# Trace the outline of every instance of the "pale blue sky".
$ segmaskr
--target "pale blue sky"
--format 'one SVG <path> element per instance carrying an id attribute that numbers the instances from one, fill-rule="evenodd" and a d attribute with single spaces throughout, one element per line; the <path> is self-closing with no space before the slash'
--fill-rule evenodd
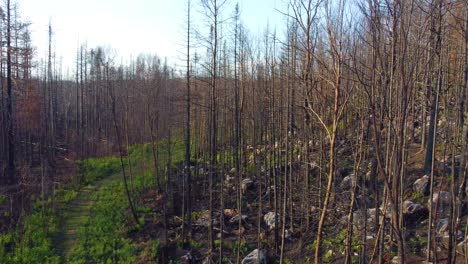
<path id="1" fill-rule="evenodd" d="M 47 44 L 47 26 L 50 19 L 52 21 L 55 43 L 58 57 L 63 57 L 65 67 L 73 63 L 78 43 L 87 41 L 89 47 L 100 45 L 109 46 L 116 50 L 122 57 L 127 58 L 143 53 L 156 53 L 162 57 L 167 56 L 172 63 L 176 63 L 183 49 L 184 38 L 183 31 L 186 12 L 186 0 L 18 0 L 23 18 L 29 19 L 32 23 L 32 34 L 34 45 L 38 48 L 37 52 L 39 57 L 45 57 Z M 241 18 L 252 33 L 256 34 L 262 32 L 268 21 L 272 27 L 283 28 L 284 17 L 274 9 L 286 10 L 285 0 L 229 0 L 230 5 L 225 9 L 225 16 L 232 14 L 235 3 L 239 2 L 241 9 Z M 201 20 L 199 0 L 191 0 L 195 17 L 195 24 L 204 25 Z"/>

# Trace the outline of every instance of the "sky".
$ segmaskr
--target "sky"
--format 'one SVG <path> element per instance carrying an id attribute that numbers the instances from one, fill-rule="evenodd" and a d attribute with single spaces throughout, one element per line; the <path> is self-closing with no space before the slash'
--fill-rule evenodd
<path id="1" fill-rule="evenodd" d="M 73 67 L 78 44 L 86 42 L 89 48 L 100 46 L 110 47 L 124 60 L 145 53 L 157 54 L 161 57 L 167 57 L 169 62 L 178 63 L 184 50 L 184 25 L 186 17 L 186 0 L 18 0 L 21 17 L 33 23 L 31 27 L 33 43 L 37 49 L 37 57 L 42 58 L 46 57 L 48 42 L 48 25 L 50 20 L 52 25 L 53 35 L 53 44 L 55 48 L 57 57 L 62 59 L 64 68 Z M 224 11 L 225 18 L 233 13 L 234 6 L 238 1 L 241 11 L 241 19 L 253 35 L 262 32 L 268 23 L 273 27 L 281 27 L 284 22 L 284 17 L 276 9 L 283 10 L 286 5 L 283 0 L 228 0 L 229 4 Z M 201 14 L 200 0 L 192 0 L 194 23 L 200 27 L 204 25 Z"/>

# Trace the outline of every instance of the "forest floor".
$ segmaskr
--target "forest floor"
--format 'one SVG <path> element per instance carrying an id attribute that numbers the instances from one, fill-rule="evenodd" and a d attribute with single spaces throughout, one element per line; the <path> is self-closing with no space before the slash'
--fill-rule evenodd
<path id="1" fill-rule="evenodd" d="M 78 241 L 77 235 L 79 228 L 85 224 L 90 214 L 91 209 L 95 202 L 93 195 L 96 191 L 116 180 L 120 174 L 116 173 L 95 182 L 82 187 L 79 191 L 75 199 L 67 207 L 63 208 L 61 214 L 63 218 L 61 225 L 60 233 L 57 238 L 56 243 L 56 247 L 62 258 L 64 264 L 72 252 Z"/>

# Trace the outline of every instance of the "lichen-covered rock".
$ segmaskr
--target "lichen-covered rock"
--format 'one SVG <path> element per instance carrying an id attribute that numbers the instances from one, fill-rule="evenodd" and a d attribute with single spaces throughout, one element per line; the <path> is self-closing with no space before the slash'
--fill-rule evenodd
<path id="1" fill-rule="evenodd" d="M 429 176 L 425 175 L 424 176 L 416 180 L 413 184 L 413 190 L 418 193 L 425 196 L 429 195 Z"/>
<path id="2" fill-rule="evenodd" d="M 442 236 L 446 234 L 448 234 L 449 228 L 449 219 L 447 218 L 443 218 L 438 221 L 436 228 L 436 234 L 440 236 Z"/>
<path id="3" fill-rule="evenodd" d="M 242 180 L 241 185 L 241 190 L 243 194 L 245 194 L 247 190 L 251 190 L 253 188 L 254 184 L 253 180 L 249 178 L 246 178 Z"/>
<path id="4" fill-rule="evenodd" d="M 274 229 L 276 224 L 275 222 L 277 221 L 279 226 L 280 224 L 280 219 L 279 215 L 276 215 L 276 217 L 274 212 L 268 212 L 268 213 L 264 215 L 264 221 L 270 230 Z"/>
<path id="5" fill-rule="evenodd" d="M 404 201 L 403 204 L 403 211 L 404 217 L 406 222 L 413 223 L 415 223 L 419 221 L 428 217 L 429 211 L 425 206 L 415 203 L 411 201 Z"/>
<path id="6" fill-rule="evenodd" d="M 191 256 L 190 252 L 187 252 L 186 254 L 181 257 L 181 260 L 183 264 L 191 264 L 193 259 L 192 254 Z"/>
<path id="7" fill-rule="evenodd" d="M 395 256 L 391 261 L 392 264 L 402 264 L 401 258 L 399 256 Z"/>
<path id="8" fill-rule="evenodd" d="M 356 183 L 357 177 L 353 174 L 352 174 L 343 178 L 342 182 L 340 184 L 341 189 L 344 190 L 348 190 L 352 189 L 355 183 Z"/>
<path id="9" fill-rule="evenodd" d="M 256 249 L 255 249 L 244 258 L 241 263 L 244 264 L 266 264 L 267 262 L 265 253 L 263 251 Z"/>
<path id="10" fill-rule="evenodd" d="M 224 215 L 228 217 L 233 217 L 237 215 L 238 214 L 238 210 L 236 209 L 224 209 Z"/>
<path id="11" fill-rule="evenodd" d="M 210 215 L 209 211 L 203 211 L 202 213 L 194 222 L 195 225 L 206 227 L 209 227 L 210 223 Z M 213 225 L 215 225 L 219 224 L 219 221 L 217 216 L 214 216 L 213 219 Z"/>
<path id="12" fill-rule="evenodd" d="M 239 219 L 240 215 L 238 214 L 234 216 L 229 220 L 229 223 L 238 223 L 239 221 Z M 242 221 L 246 221 L 247 219 L 247 215 L 242 215 Z"/>

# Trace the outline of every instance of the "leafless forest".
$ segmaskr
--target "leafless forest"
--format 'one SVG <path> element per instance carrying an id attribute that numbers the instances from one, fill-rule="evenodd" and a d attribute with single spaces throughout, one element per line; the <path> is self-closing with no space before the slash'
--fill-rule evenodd
<path id="1" fill-rule="evenodd" d="M 6 0 L 1 2 L 0 39 L 0 263 L 375 263 L 468 263 L 468 165 L 468 108 L 468 2 L 464 0 L 286 0 L 281 10 L 287 30 L 280 31 L 265 24 L 263 34 L 253 34 L 243 23 L 242 12 L 233 0 L 187 0 L 183 27 L 185 43 L 180 49 L 182 56 L 176 67 L 162 55 L 139 55 L 124 65 L 111 49 L 81 44 L 76 51 L 74 64 L 67 73 L 54 53 L 54 23 L 49 26 L 49 48 L 47 58 L 38 59 L 30 32 L 31 22 L 22 20 L 20 0 Z"/>

